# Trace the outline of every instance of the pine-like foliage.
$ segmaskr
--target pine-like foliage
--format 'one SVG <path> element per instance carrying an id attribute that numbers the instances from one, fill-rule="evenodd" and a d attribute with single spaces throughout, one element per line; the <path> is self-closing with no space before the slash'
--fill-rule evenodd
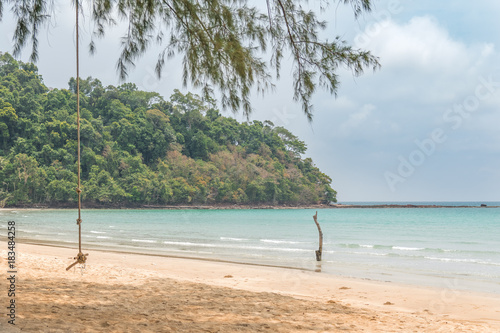
<path id="1" fill-rule="evenodd" d="M 251 111 L 249 96 L 252 87 L 262 94 L 273 87 L 272 72 L 279 78 L 281 62 L 284 56 L 290 55 L 293 60 L 293 80 L 294 98 L 302 103 L 303 109 L 309 120 L 313 119 L 311 97 L 318 87 L 325 88 L 334 95 L 339 87 L 337 69 L 342 66 L 352 70 L 354 75 L 359 75 L 367 68 L 379 68 L 378 59 L 367 51 L 354 49 L 339 37 L 332 41 L 322 41 L 318 36 L 320 31 L 326 28 L 326 22 L 319 20 L 315 12 L 307 9 L 307 0 L 267 0 L 264 11 L 246 0 L 79 0 L 90 8 L 90 13 L 85 13 L 94 23 L 93 39 L 90 44 L 90 51 L 95 51 L 95 38 L 102 38 L 109 28 L 117 24 L 118 20 L 125 20 L 128 24 L 122 38 L 121 52 L 117 62 L 117 69 L 121 78 L 125 78 L 136 60 L 155 42 L 163 46 L 156 65 L 156 71 L 159 76 L 166 60 L 179 53 L 183 59 L 183 83 L 202 89 L 204 98 L 214 98 L 214 91 L 219 91 L 221 105 L 234 111 L 241 110 L 248 115 Z M 35 61 L 38 57 L 38 36 L 40 28 L 54 15 L 53 0 L 0 0 L 0 20 L 3 12 L 10 4 L 10 10 L 17 19 L 17 24 L 13 38 L 15 56 L 31 40 L 32 47 L 31 60 Z M 371 0 L 334 0 L 351 6 L 356 17 L 371 8 Z M 270 63 L 262 59 L 265 55 L 270 58 Z"/>

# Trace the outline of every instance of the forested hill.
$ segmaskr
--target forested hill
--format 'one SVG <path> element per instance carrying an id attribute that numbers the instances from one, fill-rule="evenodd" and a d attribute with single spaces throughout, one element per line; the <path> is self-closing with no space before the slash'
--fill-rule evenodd
<path id="1" fill-rule="evenodd" d="M 300 158 L 306 149 L 305 144 L 283 127 L 276 127 L 270 122 L 239 123 L 234 119 L 222 116 L 215 108 L 203 102 L 195 95 L 176 92 L 166 102 L 158 93 L 139 91 L 134 84 L 104 87 L 98 79 L 88 78 L 80 83 L 81 98 L 82 190 L 84 206 L 137 207 L 148 205 L 223 204 L 313 204 L 335 201 L 336 192 L 330 187 L 331 179 L 317 168 L 309 158 Z M 35 65 L 17 61 L 7 53 L 0 56 L 0 206 L 29 206 L 74 207 L 76 200 L 77 166 L 76 162 L 77 142 L 75 79 L 69 80 L 69 89 L 50 89 L 45 86 Z"/>

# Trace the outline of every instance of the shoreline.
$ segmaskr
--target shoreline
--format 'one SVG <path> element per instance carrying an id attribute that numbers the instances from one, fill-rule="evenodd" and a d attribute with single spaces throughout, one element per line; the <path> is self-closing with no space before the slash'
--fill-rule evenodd
<path id="1" fill-rule="evenodd" d="M 118 255 L 126 255 L 150 257 L 154 257 L 168 259 L 207 262 L 255 267 L 272 268 L 308 272 L 319 273 L 336 278 L 344 278 L 365 281 L 392 283 L 404 286 L 419 288 L 429 288 L 440 289 L 452 283 L 455 290 L 459 291 L 483 294 L 494 295 L 500 299 L 500 289 L 491 289 L 453 277 L 443 277 L 437 278 L 415 274 L 399 275 L 395 272 L 387 272 L 383 275 L 374 276 L 350 267 L 340 266 L 333 270 L 327 261 L 323 263 L 311 260 L 309 266 L 305 265 L 280 264 L 275 262 L 270 263 L 233 258 L 223 258 L 211 256 L 169 253 L 167 252 L 157 252 L 157 250 L 149 248 L 136 248 L 134 249 L 83 243 L 82 246 L 86 253 L 91 251 L 110 253 Z M 58 248 L 64 250 L 73 250 L 78 247 L 78 243 L 68 243 L 64 242 L 21 238 L 16 240 L 17 245 L 21 244 L 23 245 L 53 248 Z M 0 235 L 0 243 L 8 241 L 6 237 Z"/>
<path id="2" fill-rule="evenodd" d="M 302 209 L 388 209 L 415 209 L 438 208 L 500 208 L 500 205 L 489 206 L 485 204 L 477 205 L 446 205 L 424 204 L 336 204 L 296 205 L 243 205 L 239 204 L 217 205 L 140 205 L 135 207 L 116 205 L 103 206 L 99 205 L 82 206 L 82 210 L 90 209 L 95 210 L 109 210 L 113 209 L 122 210 L 243 210 L 247 209 L 252 210 L 256 210 L 263 209 L 267 210 Z M 52 209 L 61 210 L 74 210 L 78 207 L 70 207 L 66 205 L 44 206 L 26 206 L 0 207 L 0 211 L 17 210 L 48 210 Z"/>
<path id="3" fill-rule="evenodd" d="M 169 254 L 159 254 L 147 252 L 137 252 L 111 248 L 103 247 L 88 247 L 86 243 L 82 246 L 86 246 L 86 252 L 91 251 L 110 253 L 121 255 L 126 255 L 143 256 L 165 258 L 185 260 L 191 260 L 212 262 L 226 264 L 231 264 L 247 266 L 265 267 L 285 269 L 312 272 L 316 270 L 312 269 L 289 266 L 270 264 L 248 262 L 215 258 L 192 256 L 194 257 Z M 42 247 L 57 248 L 68 250 L 74 250 L 78 245 L 77 243 L 64 245 L 54 244 L 50 242 L 46 242 L 33 240 L 28 240 L 22 239 L 22 241 L 16 240 L 17 245 L 22 244 Z M 6 237 L 0 236 L 0 244 L 6 242 Z M 361 280 L 372 280 L 367 278 L 361 278 Z"/>
<path id="4" fill-rule="evenodd" d="M 411 208 L 409 209 L 416 208 L 500 208 L 500 206 L 489 206 L 484 204 L 472 206 L 473 205 L 445 205 L 423 204 L 379 204 L 373 205 L 369 204 L 365 205 L 347 204 L 330 204 L 331 208 L 371 208 L 375 209 L 380 208 Z"/>
<path id="5" fill-rule="evenodd" d="M 105 332 L 124 324 L 146 331 L 161 331 L 163 327 L 183 323 L 183 331 L 198 331 L 200 325 L 211 323 L 217 328 L 233 325 L 228 331 L 260 332 L 258 328 L 237 325 L 244 322 L 266 325 L 278 332 L 338 330 L 345 326 L 351 331 L 387 331 L 391 329 L 401 331 L 470 331 L 495 332 L 500 329 L 500 296 L 459 290 L 409 286 L 393 283 L 342 277 L 304 270 L 191 259 L 91 250 L 85 271 L 76 270 L 64 271 L 76 254 L 77 249 L 17 243 L 18 258 L 19 324 L 41 331 L 56 329 L 75 329 L 92 325 L 92 321 L 76 318 L 74 323 L 64 320 L 64 309 L 80 308 L 100 316 L 101 323 L 92 329 Z M 178 317 L 157 323 L 153 319 L 153 307 L 161 307 L 165 299 L 170 299 L 167 303 L 182 310 Z M 135 313 L 134 303 L 149 296 L 144 306 L 150 310 L 146 316 Z M 192 308 L 184 304 L 204 296 L 208 306 Z M 5 264 L 6 243 L 0 240 L 1 264 Z M 180 290 L 186 291 L 179 299 L 168 298 Z M 264 300 L 266 305 L 264 310 L 254 308 Z M 105 314 L 116 307 L 114 318 Z M 175 308 L 163 312 L 163 316 L 170 316 Z M 93 304 L 101 304 L 104 308 L 88 306 L 89 301 Z M 51 324 L 44 329 L 36 326 L 44 323 Z M 137 326 L 137 315 L 145 326 Z M 6 301 L 6 293 L 1 293 L 2 302 Z M 238 321 L 229 320 L 229 316 L 238 317 Z M 202 318 L 213 316 L 208 323 Z M 114 298 L 105 298 L 114 293 Z M 183 316 L 192 316 L 184 321 Z M 255 297 L 255 301 L 244 302 Z M 213 303 L 215 308 L 207 309 Z M 43 318 L 40 324 L 36 318 Z M 21 312 L 29 309 L 34 312 Z M 2 318 L 0 327 L 5 324 Z"/>

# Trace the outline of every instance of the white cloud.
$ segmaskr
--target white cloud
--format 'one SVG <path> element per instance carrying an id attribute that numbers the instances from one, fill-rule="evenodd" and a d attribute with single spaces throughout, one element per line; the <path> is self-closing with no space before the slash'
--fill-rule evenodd
<path id="1" fill-rule="evenodd" d="M 405 25 L 399 25 L 392 21 L 387 21 L 382 25 L 386 27 L 381 30 L 379 34 L 373 38 L 368 47 L 383 60 L 385 64 L 396 67 L 412 65 L 415 69 L 428 71 L 428 72 L 436 70 L 440 72 L 454 71 L 458 68 L 463 68 L 469 66 L 470 62 L 470 55 L 465 45 L 459 42 L 452 40 L 446 30 L 439 26 L 438 22 L 430 16 L 416 17 L 412 19 Z"/>
<path id="2" fill-rule="evenodd" d="M 355 130 L 361 126 L 368 121 L 372 112 L 377 108 L 372 104 L 364 104 L 358 112 L 352 113 L 346 121 L 340 125 L 341 132 L 345 137 L 351 134 L 353 130 Z"/>
<path id="3" fill-rule="evenodd" d="M 485 68 L 491 65 L 491 60 L 495 53 L 494 43 L 477 43 L 468 45 L 452 38 L 448 32 L 437 20 L 430 16 L 413 17 L 408 23 L 401 24 L 388 20 L 380 23 L 381 28 L 376 35 L 371 35 L 366 47 L 376 55 L 380 57 L 384 72 L 401 74 L 412 79 L 417 78 L 426 80 L 429 87 L 433 87 L 436 83 L 453 88 L 457 87 L 457 81 L 466 80 L 473 76 L 477 76 L 480 72 L 484 72 Z"/>
<path id="4" fill-rule="evenodd" d="M 346 176 L 348 180 L 343 179 L 337 183 L 339 192 L 350 198 L 366 195 L 358 191 L 358 181 L 378 190 L 370 194 L 388 200 L 409 200 L 413 197 L 428 198 L 435 194 L 443 200 L 454 200 L 456 183 L 450 183 L 453 177 L 448 177 L 448 170 L 453 169 L 455 176 L 466 175 L 487 165 L 498 163 L 490 154 L 500 148 L 500 136 L 497 132 L 500 107 L 500 90 L 488 98 L 481 100 L 478 109 L 465 119 L 459 129 L 450 129 L 450 123 L 443 123 L 443 114 L 450 108 L 475 95 L 481 77 L 488 78 L 499 62 L 494 43 L 474 40 L 467 42 L 451 35 L 443 24 L 430 16 L 419 16 L 400 23 L 390 20 L 379 22 L 380 29 L 370 35 L 366 47 L 381 59 L 382 68 L 374 74 L 369 73 L 355 80 L 351 80 L 351 73 L 346 72 L 342 77 L 343 84 L 338 94 L 344 101 L 351 101 L 350 107 L 338 111 L 329 106 L 330 113 L 322 112 L 314 127 L 324 142 L 335 142 L 335 147 L 324 146 L 336 157 L 335 167 L 336 173 L 331 172 L 333 178 Z M 386 171 L 392 171 L 398 164 L 398 156 L 406 156 L 416 149 L 415 140 L 425 140 L 434 129 L 443 127 L 448 138 L 413 176 L 393 193 L 387 190 L 385 182 L 378 182 Z M 364 166 L 363 173 L 376 179 L 360 181 L 352 170 L 356 166 Z M 469 199 L 481 192 L 481 188 L 487 181 L 481 180 L 470 187 Z M 476 158 L 468 159 L 461 155 L 473 153 Z M 324 162 L 328 174 L 330 166 Z"/>
<path id="5" fill-rule="evenodd" d="M 377 34 L 372 34 L 366 46 L 374 55 L 379 56 L 382 64 L 382 69 L 374 75 L 361 78 L 369 88 L 368 95 L 373 100 L 384 99 L 393 103 L 398 102 L 420 107 L 420 112 L 431 114 L 460 100 L 474 92 L 480 76 L 487 76 L 498 62 L 498 56 L 493 43 L 477 43 L 467 44 L 451 37 L 447 30 L 435 19 L 430 16 L 413 17 L 407 22 L 399 24 L 391 20 L 381 22 Z"/>

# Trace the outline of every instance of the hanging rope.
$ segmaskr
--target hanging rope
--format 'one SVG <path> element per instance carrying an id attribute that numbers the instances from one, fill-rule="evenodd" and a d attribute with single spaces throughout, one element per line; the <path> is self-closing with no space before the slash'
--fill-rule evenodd
<path id="1" fill-rule="evenodd" d="M 88 254 L 82 254 L 81 227 L 82 220 L 81 217 L 81 165 L 80 138 L 80 96 L 79 57 L 79 0 L 75 0 L 76 22 L 76 81 L 77 89 L 76 87 L 77 103 L 77 169 L 78 167 L 77 174 L 78 182 L 76 190 L 78 198 L 78 216 L 77 220 L 79 240 L 79 252 L 76 257 L 73 257 L 76 261 L 65 269 L 68 270 L 74 266 L 78 264 L 84 265 L 87 259 Z"/>

